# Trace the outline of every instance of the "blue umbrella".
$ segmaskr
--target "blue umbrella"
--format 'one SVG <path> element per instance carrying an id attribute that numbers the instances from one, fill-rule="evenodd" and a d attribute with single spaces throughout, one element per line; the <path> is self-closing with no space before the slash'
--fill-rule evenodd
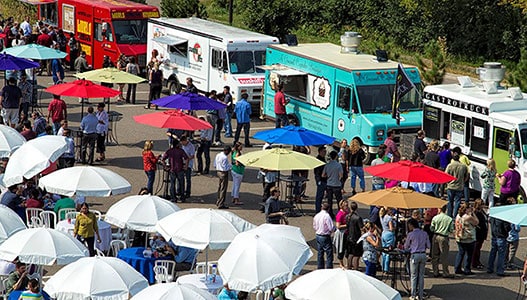
<path id="1" fill-rule="evenodd" d="M 39 63 L 23 58 L 19 58 L 5 53 L 1 53 L 0 56 L 0 70 L 20 70 L 24 69 L 37 68 L 40 66 Z"/>
<path id="2" fill-rule="evenodd" d="M 271 143 L 285 144 L 289 145 L 304 146 L 319 145 L 332 144 L 336 138 L 323 134 L 298 126 L 289 125 L 285 127 L 269 130 L 261 131 L 255 134 L 254 138 L 266 141 L 266 142 Z"/>
<path id="3" fill-rule="evenodd" d="M 508 222 L 512 224 L 523 226 L 527 226 L 527 204 L 517 204 L 513 205 L 498 206 L 490 208 L 490 217 L 496 218 Z"/>
<path id="4" fill-rule="evenodd" d="M 177 94 L 171 95 L 152 101 L 152 104 L 162 107 L 169 108 L 187 110 L 216 110 L 225 108 L 226 104 L 195 93 L 184 92 L 184 93 Z"/>
<path id="5" fill-rule="evenodd" d="M 67 53 L 63 52 L 59 50 L 44 46 L 36 44 L 29 44 L 8 48 L 3 51 L 6 53 L 15 56 L 19 58 L 36 59 L 42 60 L 53 59 L 58 58 L 56 59 L 61 59 L 67 56 Z"/>

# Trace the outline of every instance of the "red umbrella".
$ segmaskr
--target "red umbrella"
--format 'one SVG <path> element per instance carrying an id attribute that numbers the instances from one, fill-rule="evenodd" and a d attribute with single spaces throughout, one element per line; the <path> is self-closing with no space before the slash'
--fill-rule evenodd
<path id="1" fill-rule="evenodd" d="M 208 129 L 212 128 L 211 124 L 207 122 L 186 114 L 178 110 L 167 110 L 169 111 L 164 111 L 136 116 L 132 118 L 138 123 L 149 125 L 154 127 L 163 128 L 168 128 L 184 130 L 191 130 Z"/>
<path id="2" fill-rule="evenodd" d="M 407 161 L 398 161 L 400 162 L 388 163 L 364 168 L 366 171 L 374 176 L 396 180 L 410 182 L 437 183 L 446 183 L 456 179 L 456 178 L 444 172 L 422 164 L 417 162 Z"/>
<path id="3" fill-rule="evenodd" d="M 81 79 L 70 82 L 56 85 L 49 87 L 44 91 L 53 94 L 63 96 L 68 96 L 84 98 L 107 98 L 116 96 L 120 94 L 120 92 L 116 90 L 103 86 L 99 85 L 87 80 Z"/>

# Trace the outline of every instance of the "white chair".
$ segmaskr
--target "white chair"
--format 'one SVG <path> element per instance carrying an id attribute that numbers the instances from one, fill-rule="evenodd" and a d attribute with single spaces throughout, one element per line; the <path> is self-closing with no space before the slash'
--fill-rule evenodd
<path id="1" fill-rule="evenodd" d="M 97 248 L 94 248 L 96 253 L 96 256 L 103 257 L 105 257 L 106 256 L 104 252 Z"/>
<path id="2" fill-rule="evenodd" d="M 261 290 L 257 290 L 256 293 L 256 300 L 269 300 L 271 295 L 271 290 L 268 290 L 264 292 Z"/>
<path id="3" fill-rule="evenodd" d="M 44 225 L 42 219 L 39 218 L 41 217 L 32 216 L 30 222 L 30 226 L 27 227 L 32 228 L 39 228 L 44 227 Z"/>
<path id="4" fill-rule="evenodd" d="M 124 241 L 127 246 L 130 246 L 129 234 L 129 230 L 127 229 L 118 228 L 117 232 L 113 233 L 112 234 L 112 240 L 120 240 Z"/>
<path id="5" fill-rule="evenodd" d="M 76 219 L 76 218 L 79 213 L 80 212 L 73 211 L 71 212 L 67 212 L 65 216 L 65 219 L 69 219 L 71 220 Z"/>
<path id="6" fill-rule="evenodd" d="M 155 279 L 156 283 L 167 283 L 172 281 L 171 279 L 169 282 L 169 277 L 167 268 L 164 266 L 159 265 L 155 265 L 153 268 L 154 273 L 155 275 Z"/>
<path id="7" fill-rule="evenodd" d="M 218 266 L 218 262 L 216 261 L 209 261 L 208 264 L 208 266 L 206 266 L 206 262 L 197 262 L 195 268 L 195 273 L 198 274 L 211 274 L 212 272 L 212 266 L 214 265 Z M 208 271 L 207 269 L 208 267 Z"/>
<path id="8" fill-rule="evenodd" d="M 28 228 L 34 228 L 33 224 L 32 223 L 32 218 L 35 217 L 40 219 L 40 213 L 43 212 L 43 209 L 39 208 L 26 208 L 25 215 L 26 213 L 26 224 Z"/>
<path id="9" fill-rule="evenodd" d="M 74 208 L 64 208 L 59 210 L 57 215 L 58 219 L 57 223 L 63 220 L 67 219 L 66 214 L 69 212 L 76 212 L 76 209 Z M 62 218 L 60 217 L 63 216 Z"/>
<path id="10" fill-rule="evenodd" d="M 112 251 L 113 256 L 116 258 L 120 250 L 127 248 L 127 247 L 126 243 L 122 240 L 112 240 L 110 243 L 110 247 Z"/>
<path id="11" fill-rule="evenodd" d="M 172 260 L 156 260 L 155 262 L 155 266 L 161 266 L 165 267 L 167 271 L 166 278 L 167 282 L 171 282 L 174 281 L 175 277 L 175 272 L 176 262 Z"/>
<path id="12" fill-rule="evenodd" d="M 90 209 L 90 212 L 94 213 L 98 219 L 98 220 L 102 220 L 102 213 L 100 211 L 96 210 Z"/>
<path id="13" fill-rule="evenodd" d="M 3 298 L 8 299 L 4 296 L 6 296 L 7 286 L 8 277 L 6 276 L 0 276 L 0 298 L 5 299 Z"/>
<path id="14" fill-rule="evenodd" d="M 56 228 L 57 222 L 57 217 L 54 211 L 44 211 L 40 213 L 40 219 L 42 220 L 44 228 Z"/>

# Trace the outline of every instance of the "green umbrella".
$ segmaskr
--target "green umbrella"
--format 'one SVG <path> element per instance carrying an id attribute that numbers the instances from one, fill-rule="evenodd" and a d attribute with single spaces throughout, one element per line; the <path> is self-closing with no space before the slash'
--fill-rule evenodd
<path id="1" fill-rule="evenodd" d="M 26 44 L 28 45 L 23 45 L 4 49 L 4 52 L 19 58 L 34 59 L 42 60 L 55 59 L 55 58 L 60 59 L 66 57 L 67 53 L 61 51 L 56 49 L 51 48 L 36 44 Z"/>
<path id="2" fill-rule="evenodd" d="M 293 170 L 309 170 L 325 164 L 325 163 L 311 156 L 298 152 L 281 148 L 276 148 L 268 150 L 263 150 L 251 152 L 242 155 L 236 158 L 236 160 L 248 167 L 255 167 L 278 171 Z"/>
<path id="3" fill-rule="evenodd" d="M 77 78 L 106 83 L 135 84 L 145 81 L 146 79 L 127 72 L 121 71 L 116 68 L 110 67 L 108 68 L 104 68 L 88 71 L 87 72 L 74 74 Z"/>

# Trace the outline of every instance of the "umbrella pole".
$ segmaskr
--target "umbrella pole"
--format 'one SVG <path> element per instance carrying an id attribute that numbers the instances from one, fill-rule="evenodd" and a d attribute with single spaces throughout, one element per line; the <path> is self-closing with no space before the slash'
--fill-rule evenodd
<path id="1" fill-rule="evenodd" d="M 206 258 L 205 268 L 206 270 L 206 277 L 208 274 L 209 269 L 208 266 L 208 252 L 209 246 L 207 246 L 207 248 L 205 250 L 206 254 L 205 252 Z"/>

